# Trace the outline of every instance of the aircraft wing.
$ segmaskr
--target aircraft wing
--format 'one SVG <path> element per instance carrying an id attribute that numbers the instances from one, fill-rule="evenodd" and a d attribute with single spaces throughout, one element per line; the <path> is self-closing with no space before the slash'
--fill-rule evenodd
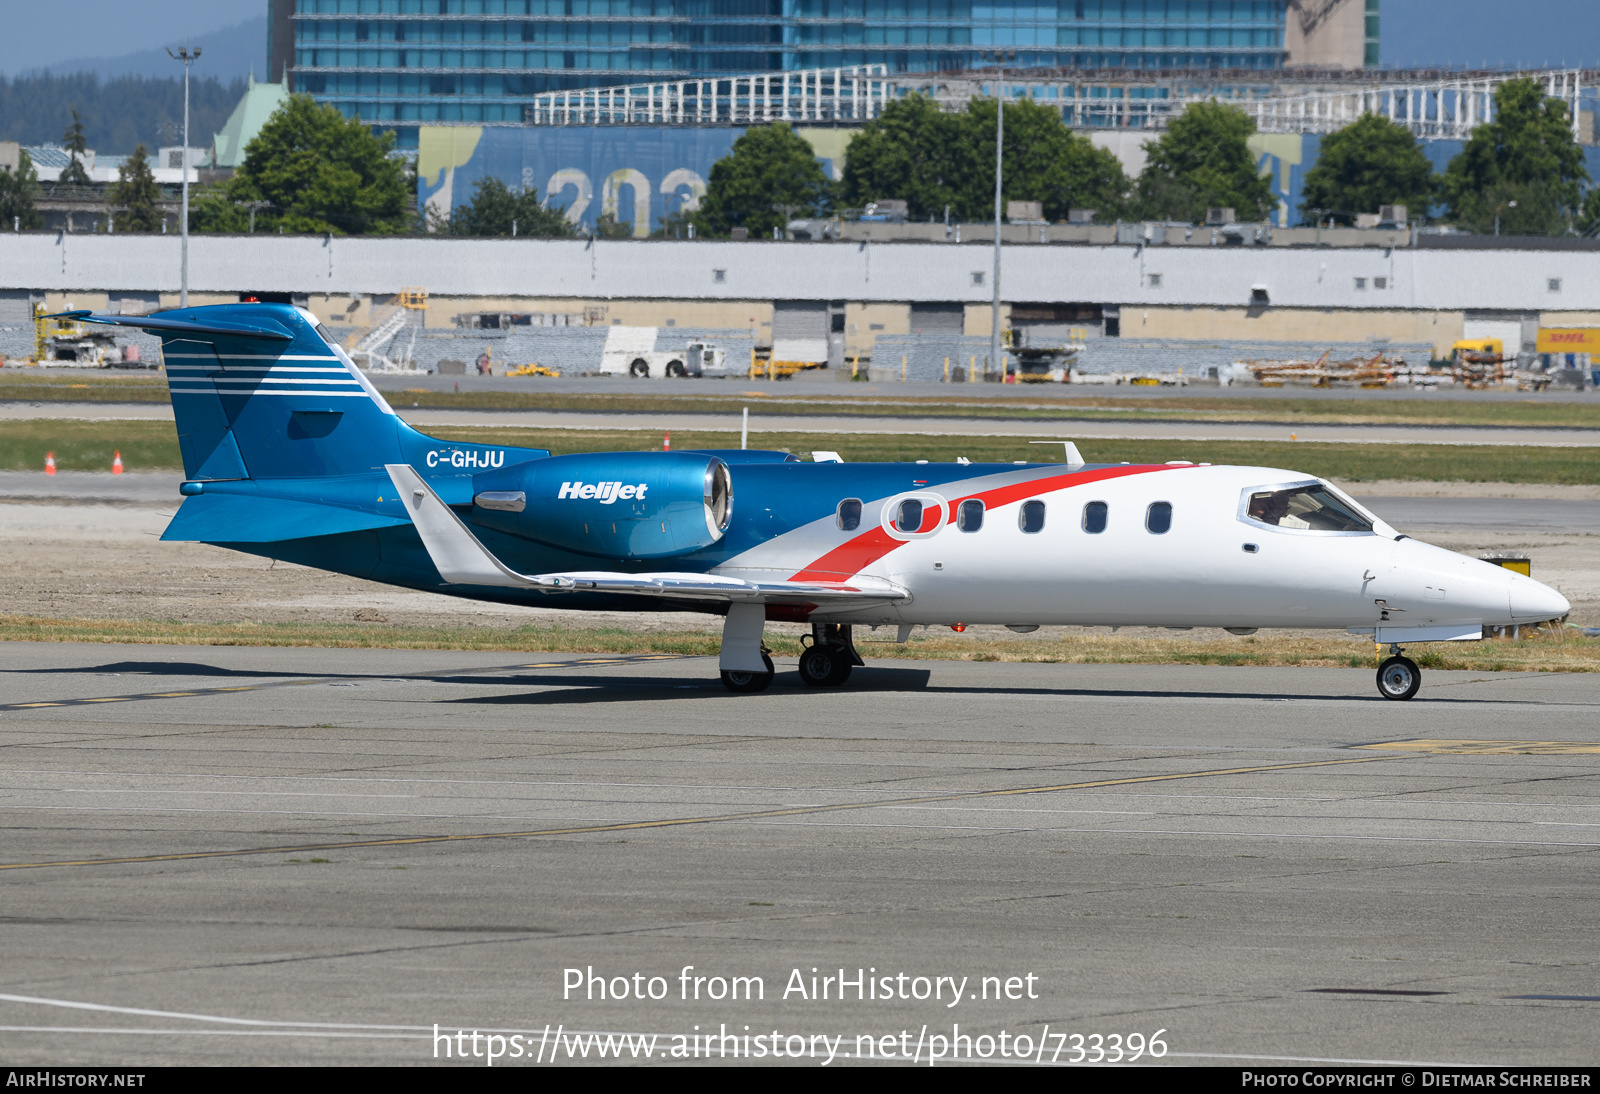
<path id="1" fill-rule="evenodd" d="M 554 593 L 580 591 L 681 599 L 822 604 L 889 602 L 909 599 L 908 591 L 890 584 L 794 582 L 755 582 L 728 576 L 703 573 L 627 573 L 598 571 L 527 575 L 513 571 L 491 553 L 409 464 L 385 465 L 440 576 L 448 583 L 538 589 Z"/>

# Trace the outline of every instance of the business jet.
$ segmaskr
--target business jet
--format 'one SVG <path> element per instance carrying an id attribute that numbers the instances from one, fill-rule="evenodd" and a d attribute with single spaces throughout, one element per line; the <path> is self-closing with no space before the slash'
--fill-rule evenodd
<path id="1" fill-rule="evenodd" d="M 1238 635 L 1266 628 L 1332 628 L 1370 637 L 1390 652 L 1377 671 L 1377 690 L 1387 700 L 1410 700 L 1422 680 L 1405 644 L 1479 639 L 1487 627 L 1539 623 L 1567 615 L 1567 599 L 1526 576 L 1408 538 L 1326 481 L 1285 469 L 1195 464 L 1088 464 L 1067 444 L 1067 463 L 803 463 L 785 452 L 726 450 L 551 455 L 547 450 L 437 440 L 405 424 L 310 311 L 288 305 L 249 303 L 172 310 L 142 317 L 69 312 L 62 318 L 142 328 L 160 335 L 185 472 L 182 504 L 162 539 L 197 541 L 394 585 L 479 600 L 583 610 L 701 612 L 723 616 L 720 677 L 731 692 L 762 692 L 775 676 L 762 636 L 767 620 L 811 625 L 798 673 L 804 685 L 841 686 L 862 660 L 853 641 L 854 627 L 893 627 L 903 643 L 915 627 L 1000 624 L 1022 633 L 1047 625 L 1221 628 Z"/>

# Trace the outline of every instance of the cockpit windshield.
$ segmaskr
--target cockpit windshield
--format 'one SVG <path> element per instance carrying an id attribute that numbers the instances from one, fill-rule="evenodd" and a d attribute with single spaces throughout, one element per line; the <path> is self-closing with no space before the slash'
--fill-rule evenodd
<path id="1" fill-rule="evenodd" d="M 1249 520 L 1281 529 L 1350 533 L 1373 533 L 1373 525 L 1368 519 L 1320 483 L 1282 488 L 1253 491 L 1249 493 L 1245 513 Z"/>

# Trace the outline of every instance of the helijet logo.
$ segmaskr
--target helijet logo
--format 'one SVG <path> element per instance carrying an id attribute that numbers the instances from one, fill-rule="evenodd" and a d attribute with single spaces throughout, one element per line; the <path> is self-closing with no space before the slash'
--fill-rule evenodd
<path id="1" fill-rule="evenodd" d="M 578 482 L 563 482 L 558 495 L 558 500 L 572 498 L 588 500 L 598 500 L 603 504 L 611 504 L 620 499 L 645 499 L 648 483 L 626 484 L 619 481 L 588 483 Z"/>

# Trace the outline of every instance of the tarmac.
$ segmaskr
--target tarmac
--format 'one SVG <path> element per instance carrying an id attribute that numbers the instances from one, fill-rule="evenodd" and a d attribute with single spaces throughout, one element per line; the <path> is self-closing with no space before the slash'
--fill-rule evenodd
<path id="1" fill-rule="evenodd" d="M 988 417 L 868 416 L 773 412 L 774 404 L 752 403 L 749 434 L 752 447 L 760 447 L 763 433 L 856 434 L 1048 438 L 1064 440 L 1097 439 L 1225 441 L 1288 441 L 1398 445 L 1420 444 L 1600 447 L 1600 430 L 1564 427 L 1521 427 L 1331 424 L 1279 422 L 1221 422 L 1163 417 L 1158 420 L 1075 418 L 1067 407 L 1057 417 L 1008 420 Z M 437 426 L 500 427 L 576 430 L 656 430 L 740 432 L 742 422 L 740 413 L 600 412 L 407 408 L 394 392 L 389 393 L 398 413 L 409 423 L 422 430 Z M 170 403 L 31 403 L 0 403 L 0 421 L 47 419 L 172 421 Z"/>
<path id="2" fill-rule="evenodd" d="M 1596 1064 L 1591 868 L 1600 849 L 1600 676 L 1431 671 L 1412 703 L 1379 700 L 1370 670 L 955 663 L 870 665 L 839 690 L 803 689 L 789 661 L 768 693 L 737 697 L 722 690 L 710 658 L 578 657 L 455 652 L 7 643 L 0 666 L 0 887 L 0 1024 L 9 1064 L 463 1063 L 473 1066 L 546 1063 L 704 1059 L 832 1065 L 966 1053 L 994 1062 L 1056 1064 L 1140 1052 L 1138 1063 L 1285 1066 L 1319 1063 Z"/>

